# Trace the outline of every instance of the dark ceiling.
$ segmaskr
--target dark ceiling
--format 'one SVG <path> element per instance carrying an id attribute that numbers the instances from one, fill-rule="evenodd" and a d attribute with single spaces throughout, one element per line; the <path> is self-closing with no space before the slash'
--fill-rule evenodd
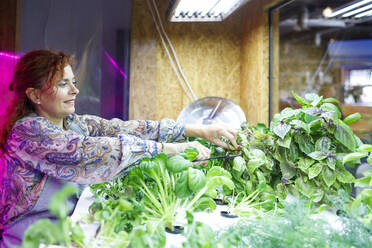
<path id="1" fill-rule="evenodd" d="M 351 0 L 293 0 L 279 9 L 280 27 L 280 37 L 293 42 L 309 40 L 314 41 L 318 43 L 328 39 L 345 40 L 368 39 L 372 38 L 372 18 L 370 17 L 357 21 L 352 19 L 347 20 L 343 19 L 327 19 L 323 17 L 322 13 L 325 8 L 328 7 L 335 9 L 351 2 Z"/>

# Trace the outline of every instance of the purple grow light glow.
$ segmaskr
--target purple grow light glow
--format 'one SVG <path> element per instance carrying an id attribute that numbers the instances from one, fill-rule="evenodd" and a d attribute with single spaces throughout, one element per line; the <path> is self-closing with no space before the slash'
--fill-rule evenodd
<path id="1" fill-rule="evenodd" d="M 0 56 L 9 58 L 16 59 L 18 60 L 20 57 L 20 56 L 5 52 L 0 52 Z"/>
<path id="2" fill-rule="evenodd" d="M 3 123 L 4 125 L 5 118 L 4 114 L 6 113 L 6 110 L 14 95 L 10 90 L 9 92 L 8 87 L 13 77 L 14 69 L 20 57 L 20 56 L 14 53 L 4 52 L 5 51 L 0 51 L 0 128 L 1 130 Z"/>
<path id="3" fill-rule="evenodd" d="M 121 74 L 122 74 L 125 79 L 127 79 L 127 77 L 125 73 L 121 70 L 117 64 L 109 54 L 104 50 L 104 53 L 112 64 L 114 65 L 114 67 L 118 69 Z"/>

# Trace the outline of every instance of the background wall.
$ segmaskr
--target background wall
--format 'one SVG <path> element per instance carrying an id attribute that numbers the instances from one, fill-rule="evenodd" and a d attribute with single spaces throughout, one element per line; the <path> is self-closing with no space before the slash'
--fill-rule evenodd
<path id="1" fill-rule="evenodd" d="M 165 14 L 169 0 L 157 0 L 157 4 L 167 32 L 173 44 L 184 72 L 191 86 L 198 98 L 209 96 L 218 96 L 227 98 L 241 106 L 246 115 L 248 121 L 252 123 L 267 122 L 268 118 L 268 20 L 267 7 L 279 1 L 269 0 L 252 0 L 224 21 L 216 23 L 172 23 L 165 21 Z M 148 7 L 146 1 L 138 0 L 133 0 L 131 44 L 131 80 L 130 103 L 130 119 L 159 119 L 165 117 L 176 119 L 181 111 L 190 101 L 179 84 L 168 59 L 163 49 Z M 274 100 L 276 106 L 279 100 Z"/>
<path id="2" fill-rule="evenodd" d="M 224 22 L 212 23 L 170 23 L 163 20 L 168 35 L 173 44 L 183 70 L 193 90 L 198 98 L 209 96 L 218 96 L 230 99 L 240 105 L 240 81 L 241 63 L 240 59 L 241 37 L 240 21 L 241 17 L 241 11 L 237 11 Z M 132 119 L 157 119 L 165 117 L 176 119 L 183 108 L 191 102 L 183 91 L 172 68 L 169 60 L 162 45 L 146 1 L 134 0 L 133 7 L 131 53 L 131 102 L 130 106 Z M 159 0 L 158 4 L 161 16 L 165 18 L 165 12 L 169 1 Z"/>
<path id="3" fill-rule="evenodd" d="M 81 83 L 87 85 L 81 91 L 81 96 L 87 96 L 88 104 L 78 104 L 82 108 L 88 105 L 92 112 L 108 118 L 116 107 L 114 98 L 119 92 L 106 81 L 99 81 L 105 78 L 101 73 L 118 73 L 102 61 L 106 59 L 98 51 L 103 47 L 115 58 L 116 49 L 112 46 L 117 40 L 116 31 L 131 28 L 130 51 L 131 55 L 130 68 L 131 73 L 126 72 L 130 78 L 130 119 L 160 119 L 164 117 L 177 118 L 181 110 L 190 102 L 178 82 L 162 46 L 146 2 L 142 0 L 124 1 L 110 1 L 104 4 L 101 0 L 87 1 L 44 1 L 40 0 L 32 1 L 18 0 L 22 2 L 21 15 L 21 50 L 26 51 L 39 48 L 48 48 L 62 49 L 69 53 L 74 47 L 77 58 L 86 66 L 80 66 L 76 72 Z M 218 96 L 230 99 L 242 107 L 248 121 L 254 124 L 258 122 L 267 122 L 268 116 L 268 23 L 267 7 L 279 1 L 269 0 L 252 0 L 223 22 L 215 23 L 173 23 L 165 22 L 165 27 L 178 55 L 182 67 L 197 97 Z M 164 21 L 168 0 L 156 0 L 161 15 Z M 108 101 L 101 101 L 97 108 L 97 99 L 103 94 Z M 79 111 L 86 113 L 88 111 L 80 109 Z"/>
<path id="4" fill-rule="evenodd" d="M 312 40 L 310 41 L 303 40 L 295 43 L 286 41 L 285 37 L 280 39 L 280 75 L 280 89 L 279 93 L 282 100 L 288 99 L 292 99 L 291 90 L 301 93 L 310 91 L 317 92 L 321 95 L 328 97 L 338 98 L 342 103 L 343 99 L 343 90 L 342 92 L 343 85 L 341 81 L 341 69 L 337 66 L 338 62 L 334 62 L 325 75 L 319 73 L 312 83 L 313 74 L 315 73 L 327 49 L 327 42 L 321 46 L 316 46 Z M 321 68 L 323 72 L 329 63 L 328 56 L 326 56 Z"/>
<path id="5" fill-rule="evenodd" d="M 77 100 L 76 109 L 77 113 L 87 113 L 99 115 L 107 118 L 118 117 L 123 118 L 121 105 L 118 105 L 118 97 L 124 93 L 117 90 L 116 84 L 126 82 L 117 80 L 122 76 L 105 55 L 104 50 L 118 63 L 123 65 L 123 61 L 118 61 L 119 57 L 123 60 L 130 60 L 118 55 L 117 36 L 117 30 L 128 30 L 130 26 L 131 1 L 78 0 L 80 1 L 68 0 L 63 1 L 53 0 L 49 1 L 39 0 L 30 1 L 21 0 L 20 36 L 20 52 L 26 52 L 36 49 L 45 49 L 60 50 L 75 57 L 77 62 L 75 73 L 77 75 L 80 94 Z M 126 44 L 124 40 L 121 45 L 129 47 L 129 38 Z M 117 109 L 121 110 L 120 114 Z"/>
<path id="6" fill-rule="evenodd" d="M 0 51 L 5 52 L 11 52 L 11 53 L 15 51 L 18 43 L 17 28 L 17 0 L 8 0 L 4 1 L 0 1 Z M 16 59 L 9 57 L 4 56 L 0 56 L 0 117 L 0 129 L 3 124 L 4 120 L 1 116 L 5 113 L 8 102 L 12 99 L 13 95 L 8 89 L 8 84 L 11 79 L 12 75 L 12 71 L 17 61 Z"/>

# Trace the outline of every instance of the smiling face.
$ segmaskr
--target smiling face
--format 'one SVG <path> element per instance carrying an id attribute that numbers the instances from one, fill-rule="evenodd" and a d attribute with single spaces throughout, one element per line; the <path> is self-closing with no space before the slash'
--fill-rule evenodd
<path id="1" fill-rule="evenodd" d="M 59 126 L 61 126 L 64 117 L 70 114 L 75 112 L 75 100 L 77 95 L 79 91 L 76 87 L 76 81 L 71 67 L 72 66 L 68 65 L 64 67 L 64 72 L 63 77 L 60 81 L 55 82 L 53 86 L 45 89 L 40 90 L 38 93 L 38 99 L 37 103 L 35 107 L 37 113 L 41 116 L 46 118 L 53 123 Z"/>

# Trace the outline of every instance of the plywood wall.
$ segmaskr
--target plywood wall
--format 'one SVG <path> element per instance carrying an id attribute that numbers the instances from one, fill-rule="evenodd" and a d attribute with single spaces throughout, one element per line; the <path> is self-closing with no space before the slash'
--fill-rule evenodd
<path id="1" fill-rule="evenodd" d="M 230 99 L 240 105 L 240 75 L 241 71 L 240 50 L 241 44 L 240 13 L 239 11 L 228 18 L 224 23 L 176 23 L 164 22 L 166 31 L 173 45 L 184 73 L 197 98 L 208 96 L 218 96 Z M 135 119 L 142 118 L 152 118 L 159 119 L 165 117 L 176 119 L 183 108 L 191 102 L 182 88 L 173 69 L 157 32 L 148 7 L 145 0 L 133 0 L 131 67 L 131 98 L 130 117 Z M 157 1 L 162 18 L 164 15 L 169 2 L 164 0 Z"/>
<path id="2" fill-rule="evenodd" d="M 231 100 L 241 106 L 247 117 L 248 121 L 254 124 L 258 122 L 267 122 L 268 116 L 268 39 L 267 4 L 276 1 L 263 0 L 253 0 L 222 22 L 214 23 L 172 23 L 164 21 L 165 13 L 169 0 L 155 0 L 158 6 L 165 25 L 165 29 L 173 45 L 179 59 L 180 64 L 197 98 L 208 96 L 220 96 Z M 132 12 L 131 65 L 130 119 L 159 119 L 166 117 L 177 119 L 181 110 L 191 102 L 180 85 L 156 30 L 149 8 L 146 0 L 133 0 Z"/>

